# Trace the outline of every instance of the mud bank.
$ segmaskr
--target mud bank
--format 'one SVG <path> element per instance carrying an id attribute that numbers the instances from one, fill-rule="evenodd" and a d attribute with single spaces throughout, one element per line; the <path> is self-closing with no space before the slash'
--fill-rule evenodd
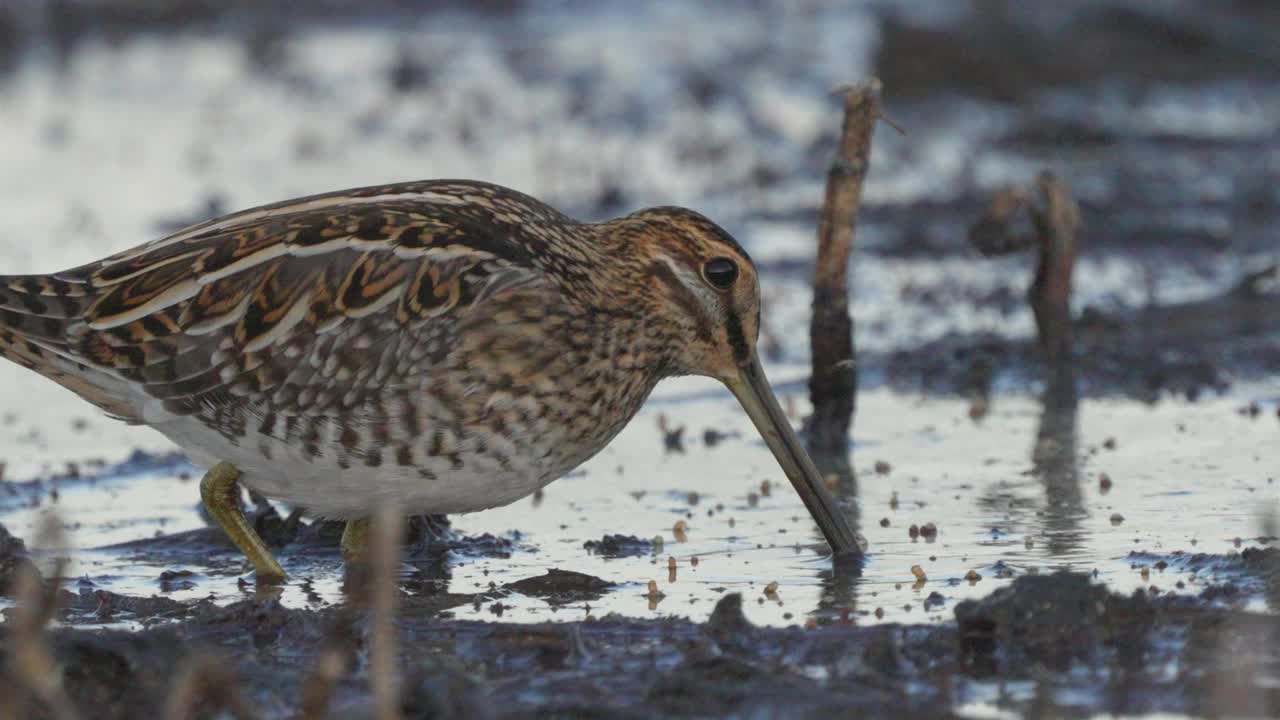
<path id="1" fill-rule="evenodd" d="M 635 619 L 609 615 L 581 622 L 530 624 L 442 620 L 433 605 L 406 593 L 397 627 L 402 647 L 402 706 L 406 717 L 525 717 L 555 715 L 630 717 L 744 714 L 756 717 L 958 717 L 986 707 L 1028 716 L 1082 717 L 1097 713 L 1172 713 L 1267 716 L 1280 712 L 1280 693 L 1271 682 L 1280 659 L 1280 623 L 1275 618 L 1222 606 L 1228 587 L 1214 586 L 1195 598 L 1140 592 L 1127 596 L 1111 593 L 1079 574 L 1022 577 L 1009 586 L 955 608 L 953 621 L 931 626 L 887 624 L 866 628 L 855 615 L 789 628 L 757 628 L 745 617 L 741 594 L 725 594 L 705 622 Z M 172 701 L 175 685 L 196 667 L 222 668 L 189 693 L 188 702 L 203 711 L 247 706 L 259 717 L 289 717 L 315 685 L 318 659 L 335 652 L 348 669 L 330 686 L 331 709 L 343 717 L 369 717 L 366 626 L 361 616 L 344 609 L 287 609 L 271 598 L 257 598 L 220 607 L 206 602 L 185 603 L 187 619 L 136 632 L 53 629 L 46 638 L 64 672 L 63 687 L 85 716 L 123 718 L 159 713 Z M 586 604 L 595 599 L 595 584 L 571 573 L 553 570 L 547 585 L 559 602 Z M 42 717 L 41 711 L 11 678 L 1 685 L 21 717 Z M 12 652 L 13 634 L 0 627 L 0 651 Z"/>

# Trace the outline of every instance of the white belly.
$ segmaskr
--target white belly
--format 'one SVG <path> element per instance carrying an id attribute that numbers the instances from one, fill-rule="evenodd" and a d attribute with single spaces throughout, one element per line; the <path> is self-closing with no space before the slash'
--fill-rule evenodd
<path id="1" fill-rule="evenodd" d="M 267 437 L 246 438 L 234 443 L 191 417 L 177 417 L 155 427 L 187 452 L 193 462 L 206 469 L 220 462 L 229 462 L 241 472 L 241 483 L 267 497 L 306 509 L 313 516 L 343 519 L 367 516 L 378 502 L 389 501 L 408 515 L 430 513 L 464 513 L 505 505 L 528 495 L 561 476 L 587 458 L 567 460 L 547 457 L 541 452 L 523 452 L 510 458 L 505 467 L 489 455 L 462 453 L 460 467 L 444 458 L 417 457 L 412 467 L 388 462 L 372 468 L 358 463 L 346 468 L 338 467 L 332 455 L 308 457 L 301 445 Z M 562 438 L 544 438 L 546 442 L 561 443 Z"/>

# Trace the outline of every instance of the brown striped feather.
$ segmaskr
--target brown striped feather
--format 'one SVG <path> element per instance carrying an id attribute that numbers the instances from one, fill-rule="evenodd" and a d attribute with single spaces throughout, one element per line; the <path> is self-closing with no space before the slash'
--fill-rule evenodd
<path id="1" fill-rule="evenodd" d="M 56 347 L 60 356 L 133 383 L 144 393 L 193 411 L 209 397 L 232 388 L 259 393 L 276 391 L 295 374 L 272 368 L 291 364 L 282 350 L 304 357 L 311 355 L 322 333 L 339 332 L 352 343 L 338 355 L 349 368 L 367 366 L 397 329 L 453 322 L 476 303 L 505 291 L 527 289 L 544 281 L 524 245 L 537 239 L 493 236 L 493 226 L 485 224 L 485 207 L 500 213 L 539 202 L 511 191 L 478 183 L 434 182 L 361 189 L 306 198 L 247 211 L 196 226 L 95 263 L 53 275 L 0 278 L 0 326 L 16 336 Z M 6 350 L 7 356 L 39 370 L 47 350 Z M 543 205 L 532 215 L 561 223 L 572 222 Z M 337 373 L 305 377 L 307 383 L 332 382 Z"/>
<path id="2" fill-rule="evenodd" d="M 432 181 L 354 189 L 277 203 L 218 218 L 87 265 L 46 276 L 0 277 L 0 354 L 51 378 L 118 416 L 137 422 L 170 422 L 172 416 L 189 416 L 234 442 L 247 433 L 304 444 L 318 455 L 327 427 L 342 463 L 408 462 L 416 455 L 462 458 L 465 442 L 479 442 L 459 422 L 490 422 L 501 445 L 504 429 L 556 424 L 568 437 L 593 438 L 582 447 L 608 440 L 661 377 L 690 369 L 670 360 L 684 342 L 709 340 L 704 311 L 676 277 L 662 271 L 665 262 L 692 263 L 692 274 L 708 251 L 747 258 L 723 230 L 692 212 L 664 207 L 594 225 L 582 224 L 525 195 L 483 182 Z M 413 450 L 405 438 L 426 434 L 434 441 Z"/>

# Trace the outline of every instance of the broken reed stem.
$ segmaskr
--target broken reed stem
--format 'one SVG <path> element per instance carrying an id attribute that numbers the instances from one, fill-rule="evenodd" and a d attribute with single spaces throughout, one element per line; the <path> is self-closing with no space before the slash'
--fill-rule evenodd
<path id="1" fill-rule="evenodd" d="M 827 175 L 824 206 L 818 229 L 818 243 L 810 333 L 812 364 L 812 374 L 809 384 L 813 412 L 807 427 L 810 446 L 816 453 L 837 456 L 846 453 L 849 430 L 856 405 L 857 372 L 854 362 L 853 325 L 848 308 L 848 266 L 854 243 L 854 233 L 864 181 L 869 167 L 871 143 L 875 123 L 880 114 L 880 82 L 874 78 L 864 85 L 843 89 L 844 113 L 841 135 L 837 153 Z"/>
<path id="2" fill-rule="evenodd" d="M 1077 231 L 1081 223 L 1078 207 L 1065 183 L 1046 171 L 1038 176 L 1035 186 L 1040 195 L 1041 205 L 1032 207 L 1032 216 L 1040 243 L 1039 261 L 1034 281 L 1028 293 L 1037 326 L 1040 345 L 1053 372 L 1057 375 L 1071 363 L 1072 333 L 1069 303 L 1072 290 L 1072 280 L 1077 251 Z"/>
<path id="3" fill-rule="evenodd" d="M 371 643 L 369 669 L 371 689 L 378 720 L 399 720 L 401 707 L 397 666 L 398 648 L 394 620 L 398 608 L 399 588 L 396 578 L 400 555 L 404 518 L 391 504 L 383 503 L 377 509 L 373 518 L 370 554 L 370 591 Z"/>
<path id="4" fill-rule="evenodd" d="M 978 251 L 987 256 L 1001 255 L 1035 247 L 1038 251 L 1037 269 L 1027 294 L 1036 321 L 1038 342 L 1049 369 L 1049 387 L 1052 394 L 1059 394 L 1066 399 L 1074 398 L 1074 384 L 1071 361 L 1073 340 L 1070 300 L 1074 267 L 1078 251 L 1077 235 L 1081 224 L 1079 209 L 1067 185 L 1048 171 L 1040 173 L 1033 184 L 1007 188 L 995 194 L 987 211 L 970 229 L 969 240 Z M 1029 234 L 1023 229 L 1029 226 L 1033 231 Z"/>

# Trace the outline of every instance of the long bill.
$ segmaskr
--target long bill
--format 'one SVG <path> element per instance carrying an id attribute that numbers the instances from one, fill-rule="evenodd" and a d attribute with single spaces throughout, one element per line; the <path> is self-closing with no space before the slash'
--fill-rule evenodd
<path id="1" fill-rule="evenodd" d="M 738 376 L 724 381 L 742 405 L 774 455 L 837 556 L 859 554 L 865 551 L 864 544 L 824 485 L 821 475 L 799 440 L 774 395 L 757 357 L 753 356 L 748 364 L 741 368 Z"/>

